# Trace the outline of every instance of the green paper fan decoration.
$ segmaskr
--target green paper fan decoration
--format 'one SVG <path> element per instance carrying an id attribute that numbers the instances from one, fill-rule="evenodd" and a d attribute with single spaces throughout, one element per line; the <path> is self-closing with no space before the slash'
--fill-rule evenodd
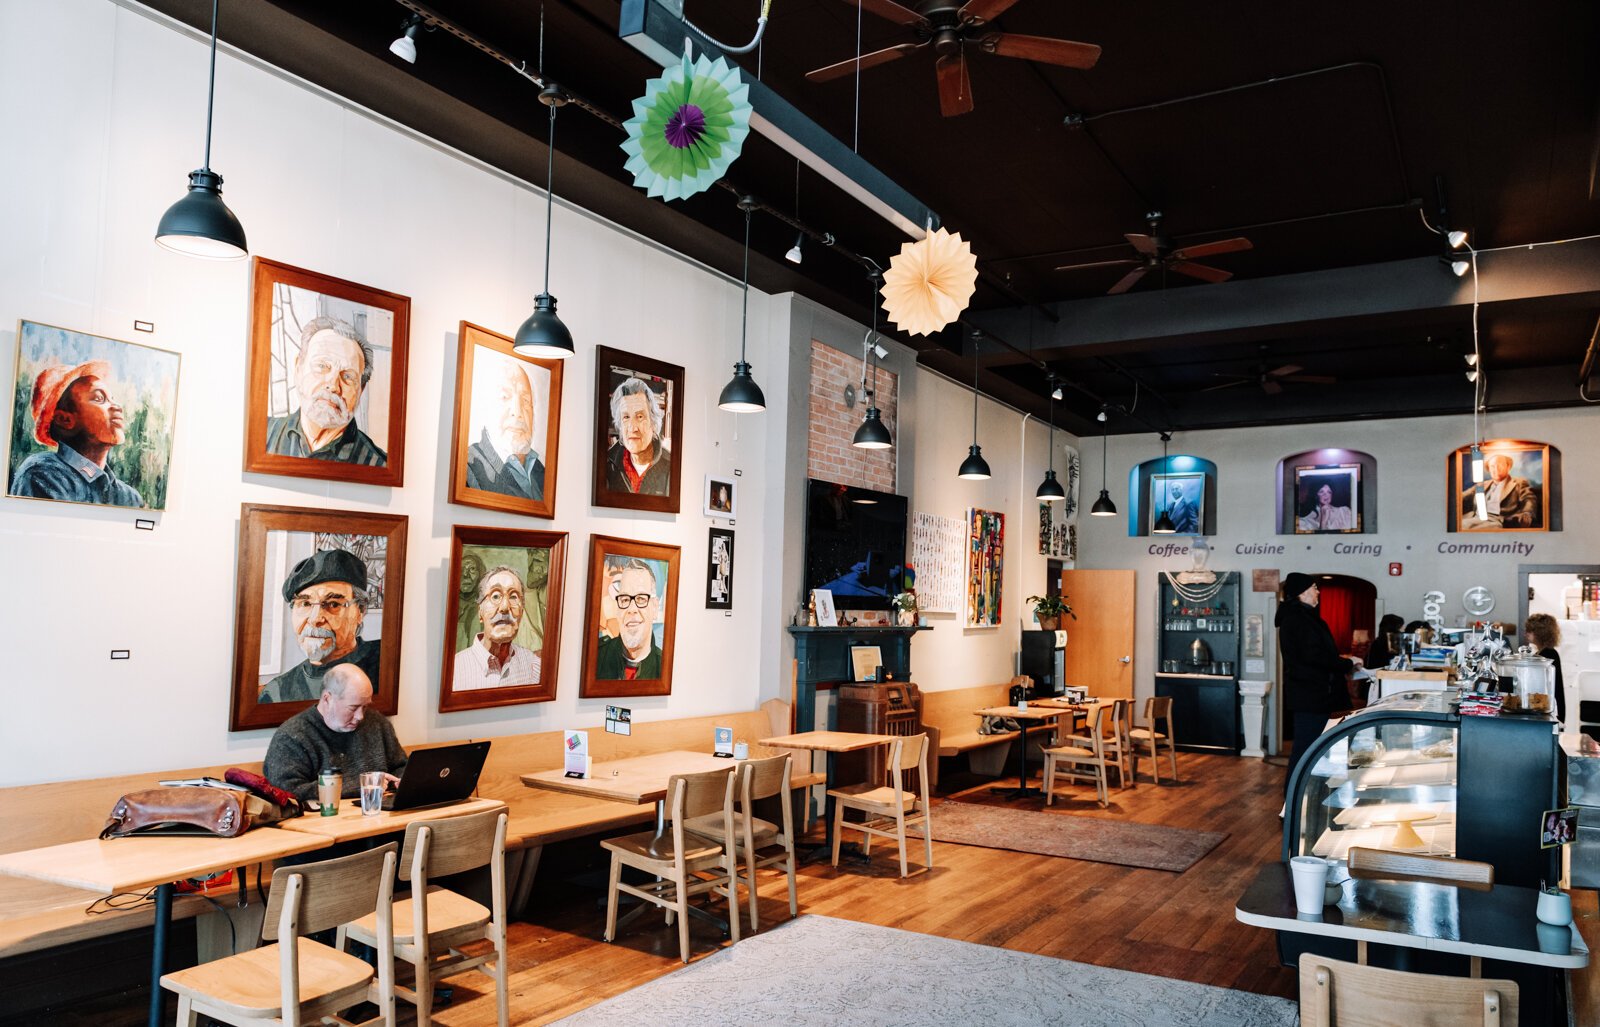
<path id="1" fill-rule="evenodd" d="M 653 196 L 669 200 L 685 198 L 704 190 L 720 179 L 740 153 L 749 129 L 751 111 L 748 88 L 736 67 L 729 66 L 721 57 L 712 62 L 704 56 L 692 62 L 686 53 L 682 63 L 648 82 L 645 95 L 633 101 L 633 116 L 624 123 L 628 137 L 620 146 L 628 155 L 626 169 L 634 174 L 634 184 Z"/>

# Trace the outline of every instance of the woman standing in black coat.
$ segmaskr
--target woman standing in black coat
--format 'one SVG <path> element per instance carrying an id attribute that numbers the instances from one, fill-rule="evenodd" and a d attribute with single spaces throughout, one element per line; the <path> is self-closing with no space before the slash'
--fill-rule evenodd
<path id="1" fill-rule="evenodd" d="M 1319 586 L 1312 576 L 1296 572 L 1285 576 L 1284 596 L 1275 618 L 1283 676 L 1283 692 L 1292 715 L 1293 743 L 1289 772 L 1290 778 L 1301 758 L 1321 734 L 1330 714 L 1350 707 L 1344 677 L 1362 661 L 1341 657 L 1328 626 L 1318 612 Z"/>

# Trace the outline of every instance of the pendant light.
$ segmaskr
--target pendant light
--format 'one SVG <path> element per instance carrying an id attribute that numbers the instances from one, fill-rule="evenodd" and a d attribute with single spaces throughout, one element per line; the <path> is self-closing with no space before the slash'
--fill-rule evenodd
<path id="1" fill-rule="evenodd" d="M 1102 424 L 1102 487 L 1099 497 L 1093 505 L 1090 512 L 1092 516 L 1114 516 L 1117 512 L 1115 504 L 1111 499 L 1106 484 L 1106 472 L 1108 415 L 1103 406 L 1097 418 Z"/>
<path id="2" fill-rule="evenodd" d="M 867 407 L 862 425 L 855 431 L 851 446 L 864 449 L 890 449 L 893 444 L 892 436 L 881 420 L 881 413 L 874 403 L 876 380 L 877 293 L 881 277 L 875 272 L 868 277 L 873 287 L 873 295 L 871 303 L 873 310 L 873 328 L 864 342 L 863 369 L 863 390 L 867 400 Z M 866 374 L 866 363 L 871 360 L 871 384 L 868 388 Z"/>
<path id="3" fill-rule="evenodd" d="M 752 212 L 759 205 L 752 196 L 743 196 L 737 204 L 745 215 L 744 259 L 740 359 L 735 365 L 733 377 L 721 392 L 718 405 L 721 410 L 737 413 L 751 413 L 764 411 L 766 406 L 763 392 L 752 377 L 750 364 L 746 360 L 748 318 L 749 252 Z"/>
<path id="4" fill-rule="evenodd" d="M 1049 467 L 1043 480 L 1036 491 L 1036 499 L 1048 502 L 1063 501 L 1066 497 L 1063 487 L 1057 480 L 1053 467 L 1053 405 L 1057 389 L 1055 387 L 1055 376 L 1051 373 L 1048 377 L 1048 384 L 1052 387 L 1049 408 Z"/>
<path id="5" fill-rule="evenodd" d="M 202 167 L 190 173 L 188 193 L 165 211 L 159 223 L 154 240 L 164 248 L 185 255 L 214 260 L 232 260 L 246 257 L 248 250 L 245 233 L 241 223 L 221 199 L 222 177 L 209 167 L 214 106 L 217 39 L 218 0 L 213 0 L 205 150 Z"/>
<path id="6" fill-rule="evenodd" d="M 1176 527 L 1169 514 L 1168 505 L 1168 498 L 1164 493 L 1163 498 L 1163 508 L 1160 516 L 1153 525 L 1151 531 L 1155 534 L 1176 534 Z M 1163 474 L 1170 474 L 1170 469 L 1168 458 L 1168 442 L 1171 436 L 1163 432 L 1161 436 L 1163 444 Z"/>
<path id="7" fill-rule="evenodd" d="M 978 397 L 978 343 L 981 335 L 974 330 L 973 337 L 974 365 L 973 384 L 973 442 L 969 449 L 969 454 L 959 468 L 958 477 L 967 480 L 988 480 L 991 476 L 990 467 L 981 454 L 981 449 L 977 441 Z"/>
<path id="8" fill-rule="evenodd" d="M 519 328 L 513 342 L 513 351 L 522 356 L 546 359 L 563 359 L 574 355 L 574 345 L 571 334 L 556 314 L 557 300 L 549 293 L 549 284 L 553 202 L 554 131 L 557 112 L 570 98 L 553 82 L 540 91 L 539 100 L 549 108 L 549 135 L 547 143 L 547 169 L 546 190 L 547 196 L 546 237 L 543 290 L 535 299 L 535 310 Z"/>

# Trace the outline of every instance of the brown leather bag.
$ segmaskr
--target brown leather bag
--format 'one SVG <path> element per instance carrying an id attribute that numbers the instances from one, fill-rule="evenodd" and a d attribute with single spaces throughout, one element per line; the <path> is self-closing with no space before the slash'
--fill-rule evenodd
<path id="1" fill-rule="evenodd" d="M 101 839 L 139 834 L 173 834 L 236 837 L 259 823 L 280 820 L 271 804 L 250 793 L 231 789 L 204 787 L 159 787 L 125 794 L 115 804 L 100 835 Z"/>

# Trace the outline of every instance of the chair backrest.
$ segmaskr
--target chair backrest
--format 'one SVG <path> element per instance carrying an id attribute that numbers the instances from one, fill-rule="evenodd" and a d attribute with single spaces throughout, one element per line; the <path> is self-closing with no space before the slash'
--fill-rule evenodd
<path id="1" fill-rule="evenodd" d="M 289 934 L 310 935 L 356 920 L 377 910 L 392 885 L 398 844 L 391 842 L 373 850 L 319 862 L 280 867 L 273 872 L 270 895 L 262 926 L 262 937 L 268 941 L 278 941 L 290 926 Z"/>
<path id="2" fill-rule="evenodd" d="M 922 764 L 928 741 L 927 733 L 921 733 L 916 735 L 903 737 L 897 748 L 898 754 L 898 765 L 901 770 L 918 769 Z"/>
<path id="3" fill-rule="evenodd" d="M 1088 709 L 1087 717 L 1086 734 L 1097 754 L 1101 751 L 1105 735 L 1108 729 L 1107 722 L 1114 713 L 1114 705 L 1107 703 L 1092 704 Z"/>
<path id="4" fill-rule="evenodd" d="M 676 821 L 722 811 L 726 808 L 730 810 L 734 791 L 734 772 L 736 767 L 730 764 L 729 768 L 697 773 L 670 776 L 668 784 L 669 818 Z"/>
<path id="5" fill-rule="evenodd" d="M 746 761 L 739 766 L 742 772 L 741 791 L 741 801 L 746 811 L 753 801 L 776 795 L 788 796 L 792 759 L 787 753 L 776 756 Z"/>
<path id="6" fill-rule="evenodd" d="M 1494 867 L 1489 863 L 1443 856 L 1415 854 L 1352 846 L 1348 851 L 1348 868 L 1352 878 L 1429 881 L 1466 887 L 1476 890 L 1486 890 L 1494 884 Z"/>
<path id="7" fill-rule="evenodd" d="M 1413 973 L 1355 964 L 1306 953 L 1299 957 L 1300 1022 L 1303 1027 L 1331 1027 L 1336 1024 L 1478 1024 L 1517 1027 L 1520 991 L 1515 981 Z"/>
<path id="8" fill-rule="evenodd" d="M 413 881 L 419 876 L 434 879 L 471 870 L 503 858 L 507 814 L 503 811 L 490 810 L 474 814 L 412 822 L 407 827 L 400 862 L 402 880 Z"/>
<path id="9" fill-rule="evenodd" d="M 1152 696 L 1146 699 L 1145 710 L 1145 719 L 1150 728 L 1155 729 L 1158 721 L 1170 727 L 1171 708 L 1173 700 L 1171 696 Z"/>

